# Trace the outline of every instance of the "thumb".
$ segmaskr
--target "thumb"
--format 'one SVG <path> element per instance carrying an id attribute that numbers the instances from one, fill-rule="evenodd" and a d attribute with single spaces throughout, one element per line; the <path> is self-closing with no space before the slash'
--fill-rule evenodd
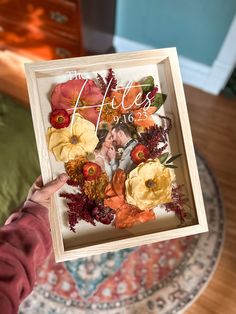
<path id="1" fill-rule="evenodd" d="M 61 174 L 54 180 L 48 183 L 43 187 L 41 188 L 41 192 L 44 194 L 45 198 L 49 198 L 52 194 L 56 192 L 65 184 L 68 179 L 68 178 L 67 174 L 63 173 L 64 174 Z"/>

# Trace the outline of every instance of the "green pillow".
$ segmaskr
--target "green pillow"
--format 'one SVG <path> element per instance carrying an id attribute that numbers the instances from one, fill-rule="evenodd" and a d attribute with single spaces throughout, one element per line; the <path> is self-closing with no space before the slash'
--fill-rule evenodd
<path id="1" fill-rule="evenodd" d="M 0 94 L 0 225 L 2 225 L 8 217 L 25 199 L 31 185 L 40 174 L 39 164 L 33 127 L 30 110 L 25 108 L 14 100 L 6 95 Z"/>

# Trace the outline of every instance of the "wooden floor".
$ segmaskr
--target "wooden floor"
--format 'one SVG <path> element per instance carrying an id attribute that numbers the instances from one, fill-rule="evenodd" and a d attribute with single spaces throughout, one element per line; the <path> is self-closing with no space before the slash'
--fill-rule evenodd
<path id="1" fill-rule="evenodd" d="M 222 96 L 214 96 L 185 85 L 185 90 L 194 143 L 197 150 L 205 157 L 217 180 L 221 190 L 224 201 L 224 205 L 226 212 L 226 236 L 224 250 L 219 264 L 215 274 L 209 285 L 196 302 L 187 310 L 187 314 L 231 314 L 236 313 L 236 187 L 236 101 L 228 100 Z M 6 91 L 27 103 L 27 94 L 25 81 L 22 79 L 24 76 L 22 63 L 19 65 L 14 55 L 3 52 L 0 55 L 0 88 Z"/>
<path id="2" fill-rule="evenodd" d="M 194 144 L 196 149 L 205 157 L 217 180 L 223 197 L 226 214 L 226 235 L 224 249 L 217 269 L 214 276 L 206 289 L 194 304 L 187 310 L 187 314 L 209 314 L 214 313 L 221 314 L 231 314 L 236 313 L 236 100 L 229 100 L 222 96 L 214 96 L 185 85 L 185 91 Z"/>

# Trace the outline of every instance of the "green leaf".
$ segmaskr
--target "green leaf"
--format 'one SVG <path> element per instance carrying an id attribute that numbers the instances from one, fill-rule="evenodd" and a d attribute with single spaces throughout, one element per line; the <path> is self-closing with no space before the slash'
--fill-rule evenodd
<path id="1" fill-rule="evenodd" d="M 154 87 L 154 78 L 152 76 L 148 76 L 141 81 L 141 83 L 140 81 L 141 85 L 145 85 L 147 86 L 141 86 L 142 88 L 143 93 L 146 93 L 151 91 Z"/>
<path id="2" fill-rule="evenodd" d="M 172 162 L 182 155 L 183 154 L 179 154 L 172 156 L 170 159 L 166 161 L 167 164 Z"/>
<path id="3" fill-rule="evenodd" d="M 160 109 L 160 108 L 164 103 L 167 97 L 167 95 L 166 94 L 158 93 L 155 96 L 154 100 L 151 104 L 151 106 L 153 106 L 157 107 L 157 110 Z"/>
<path id="4" fill-rule="evenodd" d="M 177 166 L 173 165 L 165 164 L 165 167 L 170 168 L 179 168 Z"/>
<path id="5" fill-rule="evenodd" d="M 164 153 L 158 157 L 161 163 L 164 163 L 168 157 L 169 155 L 169 153 L 167 152 L 165 153 Z"/>

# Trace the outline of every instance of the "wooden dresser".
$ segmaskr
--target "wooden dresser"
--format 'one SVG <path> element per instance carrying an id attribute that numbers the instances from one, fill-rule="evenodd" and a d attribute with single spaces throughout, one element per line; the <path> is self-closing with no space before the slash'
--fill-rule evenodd
<path id="1" fill-rule="evenodd" d="M 28 103 L 28 95 L 26 85 L 24 69 L 24 63 L 36 60 L 47 60 L 95 54 L 101 54 L 114 52 L 113 43 L 113 38 L 115 27 L 115 16 L 116 0 L 0 0 L 0 91 L 8 94 L 18 99 L 27 105 Z"/>
<path id="2" fill-rule="evenodd" d="M 78 0 L 0 0 L 0 49 L 9 49 L 23 55 L 31 57 L 34 59 L 54 59 L 72 57 L 84 55 L 82 36 L 82 27 L 80 1 Z"/>

